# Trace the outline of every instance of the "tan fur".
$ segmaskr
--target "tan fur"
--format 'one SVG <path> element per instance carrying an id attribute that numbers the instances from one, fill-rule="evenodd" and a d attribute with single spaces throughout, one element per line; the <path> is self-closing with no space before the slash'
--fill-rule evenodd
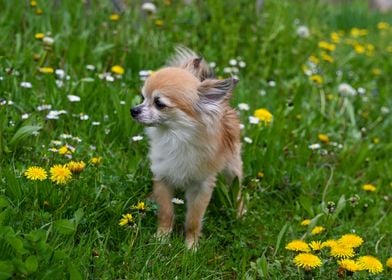
<path id="1" fill-rule="evenodd" d="M 166 67 L 159 70 L 147 79 L 142 91 L 146 99 L 140 106 L 141 116 L 133 116 L 138 120 L 147 124 L 153 124 L 147 130 L 150 140 L 151 147 L 149 156 L 152 163 L 152 170 L 154 174 L 154 185 L 153 196 L 159 207 L 158 216 L 158 236 L 165 235 L 171 232 L 174 218 L 172 199 L 174 189 L 179 187 L 184 189 L 186 194 L 187 210 L 185 227 L 186 235 L 186 244 L 188 248 L 196 248 L 202 227 L 201 222 L 212 195 L 217 174 L 223 171 L 230 183 L 235 177 L 242 178 L 242 163 L 240 153 L 241 146 L 240 139 L 240 127 L 237 113 L 229 105 L 228 100 L 237 81 L 231 79 L 221 80 L 207 79 L 199 73 L 210 73 L 205 64 L 193 63 L 194 56 L 191 61 L 186 61 L 186 55 L 181 54 L 181 59 L 176 59 L 177 67 Z M 162 108 L 155 108 L 154 101 L 158 98 L 167 105 Z M 148 120 L 152 116 L 153 121 Z"/>

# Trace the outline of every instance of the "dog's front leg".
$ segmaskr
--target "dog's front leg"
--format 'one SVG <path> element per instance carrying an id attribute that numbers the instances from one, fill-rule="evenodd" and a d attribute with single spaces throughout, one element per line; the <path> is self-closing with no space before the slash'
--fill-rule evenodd
<path id="1" fill-rule="evenodd" d="M 173 193 L 173 189 L 169 186 L 163 182 L 159 180 L 155 180 L 153 186 L 153 198 L 158 205 L 159 209 L 158 210 L 158 223 L 157 236 L 162 237 L 171 233 L 173 225 L 174 216 L 174 212 L 172 203 Z"/>
<path id="2" fill-rule="evenodd" d="M 186 235 L 186 245 L 188 249 L 196 249 L 201 231 L 202 219 L 205 213 L 207 207 L 210 201 L 215 183 L 215 177 L 204 182 L 199 186 L 194 186 L 186 191 L 187 206 L 186 221 L 185 227 Z"/>

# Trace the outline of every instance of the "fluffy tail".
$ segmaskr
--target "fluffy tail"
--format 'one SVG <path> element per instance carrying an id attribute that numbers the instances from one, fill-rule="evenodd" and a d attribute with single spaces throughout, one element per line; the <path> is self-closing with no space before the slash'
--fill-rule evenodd
<path id="1" fill-rule="evenodd" d="M 190 72 L 201 81 L 209 78 L 213 78 L 214 74 L 212 70 L 204 59 L 188 48 L 181 46 L 176 47 L 176 52 L 168 61 L 167 66 L 174 67 L 178 67 L 186 70 Z"/>

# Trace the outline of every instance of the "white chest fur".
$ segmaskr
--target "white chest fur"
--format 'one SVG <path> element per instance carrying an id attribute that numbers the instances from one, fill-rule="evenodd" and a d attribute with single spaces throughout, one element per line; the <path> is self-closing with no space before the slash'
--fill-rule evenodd
<path id="1" fill-rule="evenodd" d="M 195 135 L 185 130 L 173 131 L 164 131 L 151 127 L 146 130 L 150 140 L 150 149 L 149 156 L 151 163 L 151 169 L 156 179 L 165 180 L 176 187 L 186 188 L 193 184 L 203 182 L 211 172 L 208 168 L 208 163 L 214 155 L 214 151 L 213 146 L 206 144 Z"/>

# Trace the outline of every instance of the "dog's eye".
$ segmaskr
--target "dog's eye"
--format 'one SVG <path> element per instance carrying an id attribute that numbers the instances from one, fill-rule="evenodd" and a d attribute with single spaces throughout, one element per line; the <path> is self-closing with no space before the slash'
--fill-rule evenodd
<path id="1" fill-rule="evenodd" d="M 160 110 L 165 108 L 167 107 L 164 103 L 160 101 L 159 97 L 155 97 L 154 99 L 154 103 L 156 107 L 156 108 Z"/>

